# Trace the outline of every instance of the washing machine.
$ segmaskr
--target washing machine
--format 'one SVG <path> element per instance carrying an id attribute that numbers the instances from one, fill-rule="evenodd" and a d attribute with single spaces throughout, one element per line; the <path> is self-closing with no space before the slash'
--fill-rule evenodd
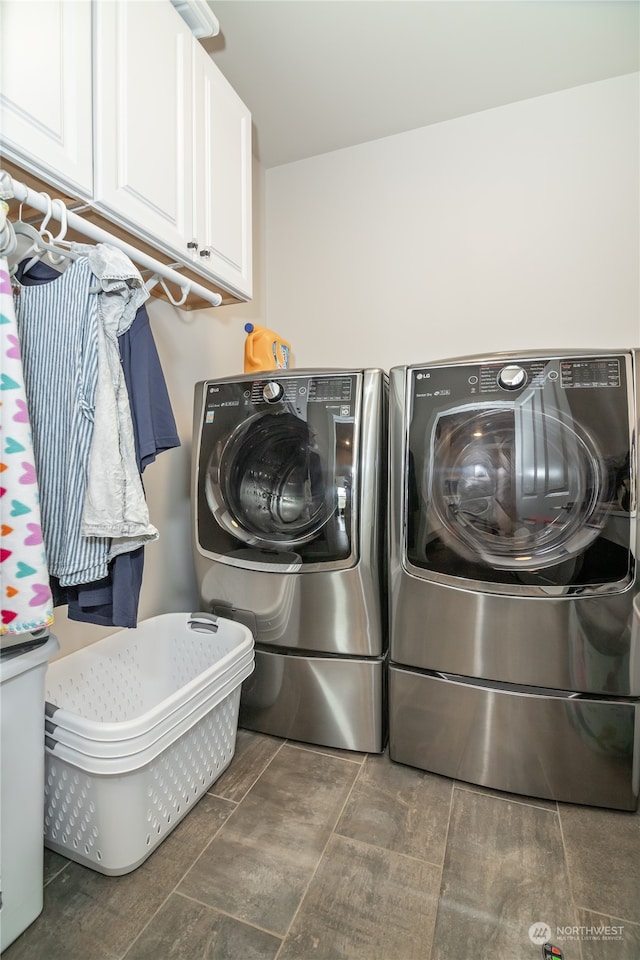
<path id="1" fill-rule="evenodd" d="M 249 625 L 255 637 L 255 671 L 242 688 L 239 721 L 244 728 L 315 744 L 365 752 L 382 752 L 387 730 L 386 675 L 388 645 L 385 551 L 388 376 L 381 370 L 357 370 L 285 370 L 199 382 L 195 389 L 192 489 L 195 567 L 204 609 Z"/>
<path id="2" fill-rule="evenodd" d="M 390 487 L 389 518 L 390 665 L 389 669 L 390 759 L 490 788 L 557 800 L 630 810 L 637 808 L 639 783 L 640 640 L 633 626 L 633 603 L 637 590 L 637 353 L 621 351 L 507 354 L 393 368 L 389 385 Z"/>

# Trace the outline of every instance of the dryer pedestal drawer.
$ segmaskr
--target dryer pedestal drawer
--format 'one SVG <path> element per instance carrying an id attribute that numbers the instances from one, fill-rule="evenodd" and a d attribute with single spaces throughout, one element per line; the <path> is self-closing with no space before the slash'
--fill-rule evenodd
<path id="1" fill-rule="evenodd" d="M 274 652 L 255 648 L 255 673 L 244 684 L 241 697 L 239 726 L 276 736 L 353 751 L 380 753 L 386 744 L 386 720 L 384 708 L 385 659 L 324 657 Z"/>
<path id="2" fill-rule="evenodd" d="M 638 804 L 640 761 L 638 701 L 580 697 L 555 691 L 468 680 L 451 676 L 414 671 L 391 664 L 389 669 L 390 759 L 446 776 L 500 790 L 561 801 L 635 811 Z"/>

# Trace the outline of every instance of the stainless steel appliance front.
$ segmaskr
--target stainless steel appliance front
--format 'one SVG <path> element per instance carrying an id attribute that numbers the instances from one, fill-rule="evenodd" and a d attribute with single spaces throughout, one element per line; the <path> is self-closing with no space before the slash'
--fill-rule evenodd
<path id="1" fill-rule="evenodd" d="M 387 644 L 385 595 L 382 583 L 386 465 L 387 378 L 380 370 L 336 371 L 274 371 L 258 378 L 239 377 L 199 383 L 196 387 L 193 470 L 193 521 L 196 571 L 204 607 L 249 624 L 256 640 L 256 671 L 241 697 L 240 724 L 263 732 L 349 749 L 382 751 L 386 737 L 386 709 L 381 709 Z"/>
<path id="2" fill-rule="evenodd" d="M 519 781 L 524 792 L 587 803 L 603 802 L 606 792 L 586 792 L 578 778 L 527 779 L 527 751 L 541 750 L 551 770 L 553 753 L 581 732 L 593 764 L 601 754 L 608 763 L 623 764 L 626 791 L 610 792 L 609 805 L 627 808 L 638 800 L 638 737 L 630 734 L 640 692 L 640 653 L 632 639 L 632 603 L 636 593 L 637 481 L 635 354 L 629 351 L 593 353 L 505 355 L 394 369 L 390 376 L 390 750 L 392 758 L 490 786 Z M 413 695 L 423 704 L 435 696 L 443 711 L 444 730 L 462 729 L 450 719 L 468 717 L 471 703 L 481 714 L 503 704 L 493 716 L 509 717 L 509 734 L 523 762 L 523 773 L 510 771 L 510 754 L 494 726 L 479 767 L 469 752 L 443 765 L 447 736 L 441 733 L 435 748 L 433 710 L 410 703 Z M 593 727 L 606 731 L 614 702 L 626 733 L 594 737 L 572 722 L 585 708 L 576 701 L 582 696 L 597 695 L 588 709 L 603 716 Z M 566 719 L 555 737 L 530 739 L 523 732 L 542 716 Z"/>

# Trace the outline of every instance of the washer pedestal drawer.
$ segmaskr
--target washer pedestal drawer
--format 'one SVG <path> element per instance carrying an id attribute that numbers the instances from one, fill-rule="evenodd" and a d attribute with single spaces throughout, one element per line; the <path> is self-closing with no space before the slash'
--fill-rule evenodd
<path id="1" fill-rule="evenodd" d="M 638 804 L 640 761 L 638 701 L 627 699 L 601 699 L 544 689 L 484 682 L 448 675 L 414 671 L 391 664 L 389 671 L 389 739 L 391 760 L 446 776 L 500 790 L 554 800 L 634 811 Z"/>
<path id="2" fill-rule="evenodd" d="M 275 652 L 255 649 L 255 672 L 243 686 L 241 698 L 239 726 L 272 735 L 330 747 L 362 752 L 381 753 L 386 744 L 385 676 L 386 666 L 384 658 L 360 658 L 328 657 Z"/>

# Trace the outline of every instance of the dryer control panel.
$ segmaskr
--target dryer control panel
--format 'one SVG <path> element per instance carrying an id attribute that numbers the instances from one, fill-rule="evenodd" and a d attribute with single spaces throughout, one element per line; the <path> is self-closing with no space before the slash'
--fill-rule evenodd
<path id="1" fill-rule="evenodd" d="M 464 399 L 493 394 L 496 400 L 506 395 L 513 396 L 524 390 L 540 390 L 553 385 L 563 390 L 620 388 L 623 384 L 621 361 L 619 357 L 573 358 L 543 358 L 503 360 L 413 369 L 412 393 L 415 398 Z"/>
<path id="2" fill-rule="evenodd" d="M 592 360 L 569 360 L 560 362 L 561 384 L 563 388 L 598 388 L 621 387 L 621 372 L 620 361 L 617 357 Z"/>

